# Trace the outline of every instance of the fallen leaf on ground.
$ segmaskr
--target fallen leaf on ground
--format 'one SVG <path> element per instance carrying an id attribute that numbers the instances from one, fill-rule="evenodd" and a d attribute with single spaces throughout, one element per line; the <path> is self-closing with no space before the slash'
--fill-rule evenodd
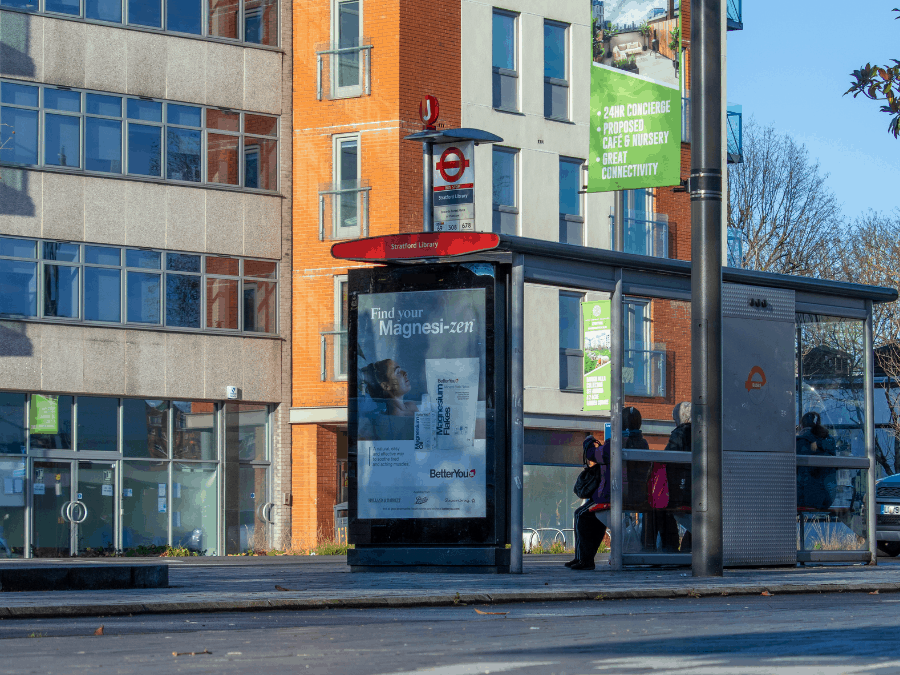
<path id="1" fill-rule="evenodd" d="M 769 597 L 773 595 L 767 591 L 764 591 L 760 594 L 763 596 Z"/>
<path id="2" fill-rule="evenodd" d="M 100 625 L 99 627 L 94 633 L 95 636 L 100 636 L 104 635 L 104 625 Z"/>
<path id="3" fill-rule="evenodd" d="M 197 652 L 172 652 L 172 655 L 175 657 L 187 655 L 187 656 L 206 655 L 210 655 L 213 653 L 205 649 L 203 651 Z"/>
<path id="4" fill-rule="evenodd" d="M 695 590 L 691 590 L 688 594 L 689 597 L 694 598 L 699 598 L 701 597 L 699 593 Z"/>
<path id="5" fill-rule="evenodd" d="M 279 585 L 275 585 L 275 590 L 280 591 L 288 591 L 291 590 L 287 588 Z"/>
<path id="6" fill-rule="evenodd" d="M 476 613 L 483 615 L 506 615 L 510 612 L 488 612 L 477 609 L 479 608 L 474 608 Z"/>
<path id="7" fill-rule="evenodd" d="M 869 593 L 870 595 L 874 595 L 879 594 L 879 590 L 875 590 Z"/>

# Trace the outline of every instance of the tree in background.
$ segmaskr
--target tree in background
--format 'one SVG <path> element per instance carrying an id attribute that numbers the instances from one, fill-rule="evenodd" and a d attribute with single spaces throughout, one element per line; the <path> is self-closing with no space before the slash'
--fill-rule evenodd
<path id="1" fill-rule="evenodd" d="M 900 87 L 900 61 L 892 58 L 893 66 L 873 66 L 869 63 L 850 74 L 854 81 L 844 95 L 852 93 L 854 98 L 861 94 L 872 100 L 882 100 L 886 102 L 879 110 L 892 116 L 887 130 L 897 139 L 900 134 L 900 100 L 895 89 Z M 900 13 L 900 9 L 895 8 L 891 11 Z M 899 15 L 894 19 L 900 19 Z"/>
<path id="2" fill-rule="evenodd" d="M 819 163 L 811 160 L 805 146 L 799 145 L 788 136 L 777 134 L 773 126 L 761 127 L 751 119 L 743 128 L 743 163 L 730 165 L 728 169 L 728 227 L 737 231 L 743 240 L 744 253 L 741 267 L 748 269 L 798 275 L 831 278 L 836 270 L 837 253 L 842 235 L 842 215 L 835 196 L 825 184 L 827 176 L 820 173 Z"/>
<path id="3" fill-rule="evenodd" d="M 844 244 L 840 252 L 840 261 L 837 278 L 850 282 L 895 288 L 900 287 L 900 210 L 889 216 L 871 211 L 857 219 L 850 227 Z M 874 305 L 873 326 L 876 374 L 884 381 L 876 383 L 876 399 L 883 396 L 888 415 L 886 423 L 876 435 L 876 460 L 888 475 L 900 473 L 900 306 L 896 303 Z"/>

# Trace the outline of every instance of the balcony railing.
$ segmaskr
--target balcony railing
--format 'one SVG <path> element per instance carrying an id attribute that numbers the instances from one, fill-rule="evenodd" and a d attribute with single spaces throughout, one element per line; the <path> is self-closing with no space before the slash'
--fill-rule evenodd
<path id="1" fill-rule="evenodd" d="M 623 388 L 626 396 L 649 397 L 666 397 L 666 352 L 662 350 L 646 350 L 624 349 L 623 376 Z"/>
<path id="2" fill-rule="evenodd" d="M 364 181 L 344 181 L 319 185 L 319 240 L 338 240 L 368 236 L 369 194 L 371 187 Z"/>
<path id="3" fill-rule="evenodd" d="M 742 0 L 728 0 L 727 5 L 727 30 L 743 30 L 742 15 Z"/>
<path id="4" fill-rule="evenodd" d="M 347 330 L 336 325 L 329 325 L 320 330 L 321 351 L 320 356 L 321 382 L 345 381 L 347 377 L 347 363 L 348 355 Z"/>
<path id="5" fill-rule="evenodd" d="M 324 43 L 317 45 L 316 57 L 317 61 L 317 100 L 329 100 L 362 96 L 371 94 L 371 51 L 373 46 L 368 38 L 361 38 L 358 45 Z"/>
<path id="6" fill-rule="evenodd" d="M 668 215 L 630 210 L 626 210 L 624 221 L 624 241 L 623 252 L 640 255 L 664 258 L 668 258 L 669 253 L 668 238 Z M 610 214 L 610 221 L 611 232 L 615 233 L 614 220 L 614 215 Z M 613 240 L 613 247 L 616 248 L 616 242 Z"/>
<path id="7" fill-rule="evenodd" d="M 742 144 L 742 107 L 738 105 L 727 107 L 727 162 L 730 164 L 743 163 Z"/>
<path id="8" fill-rule="evenodd" d="M 682 97 L 682 143 L 691 143 L 691 122 L 690 99 L 689 97 Z"/>

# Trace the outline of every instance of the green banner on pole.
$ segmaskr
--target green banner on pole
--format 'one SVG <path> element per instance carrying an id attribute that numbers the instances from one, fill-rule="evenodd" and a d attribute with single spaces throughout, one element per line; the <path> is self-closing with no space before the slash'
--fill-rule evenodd
<path id="1" fill-rule="evenodd" d="M 651 4 L 607 2 L 592 1 L 591 111 L 588 192 L 603 192 L 679 185 L 681 180 L 682 103 L 683 79 L 680 15 L 677 11 L 654 8 Z"/>
<path id="2" fill-rule="evenodd" d="M 54 435 L 58 433 L 58 396 L 45 396 L 33 394 L 31 400 L 29 419 L 30 432 L 38 434 L 49 434 Z"/>
<path id="3" fill-rule="evenodd" d="M 584 359 L 583 392 L 585 411 L 609 411 L 611 396 L 611 300 L 582 302 Z"/>

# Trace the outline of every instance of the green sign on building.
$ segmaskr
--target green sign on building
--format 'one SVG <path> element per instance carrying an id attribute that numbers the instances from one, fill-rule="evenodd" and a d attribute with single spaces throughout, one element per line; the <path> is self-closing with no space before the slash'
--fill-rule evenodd
<path id="1" fill-rule="evenodd" d="M 632 8 L 607 3 L 606 14 L 592 19 L 591 109 L 588 192 L 603 192 L 680 185 L 683 71 L 681 63 L 680 17 L 670 12 L 660 14 L 648 11 L 636 23 Z"/>
<path id="2" fill-rule="evenodd" d="M 54 435 L 58 433 L 58 396 L 44 396 L 33 393 L 31 400 L 29 418 L 29 424 L 31 433 L 42 434 L 52 434 Z"/>
<path id="3" fill-rule="evenodd" d="M 582 302 L 584 369 L 583 381 L 584 411 L 609 411 L 611 407 L 611 360 L 611 300 Z"/>

